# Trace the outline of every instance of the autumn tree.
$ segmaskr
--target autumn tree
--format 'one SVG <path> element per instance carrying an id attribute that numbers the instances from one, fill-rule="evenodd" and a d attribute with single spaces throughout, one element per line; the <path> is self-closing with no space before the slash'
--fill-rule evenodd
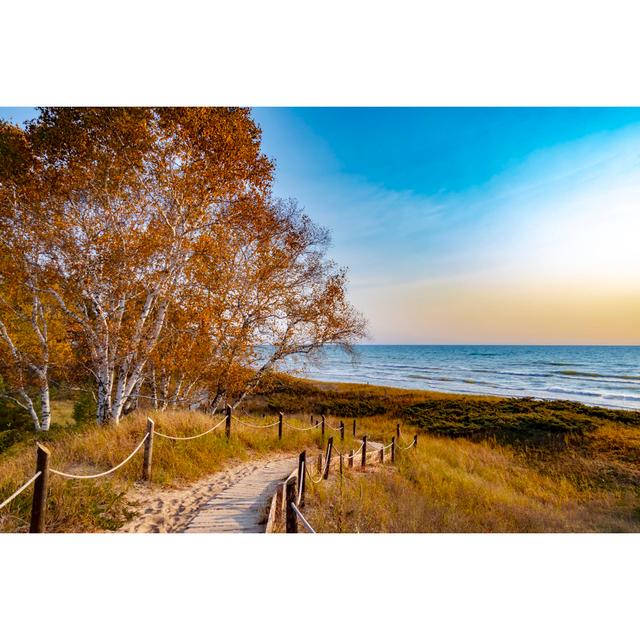
<path id="1" fill-rule="evenodd" d="M 346 302 L 344 274 L 325 258 L 328 236 L 290 203 L 275 201 L 271 195 L 273 165 L 260 151 L 260 132 L 247 109 L 174 108 L 46 109 L 28 126 L 21 143 L 20 162 L 8 161 L 0 188 L 7 227 L 24 228 L 27 241 L 10 246 L 10 253 L 30 254 L 31 292 L 54 303 L 66 317 L 72 350 L 96 380 L 98 423 L 116 421 L 135 405 L 143 390 L 162 406 L 194 398 L 207 401 L 213 408 L 232 396 L 237 403 L 267 371 L 292 354 L 313 352 L 329 342 L 348 345 L 364 332 L 364 322 Z M 265 360 L 264 345 L 272 349 Z"/>
<path id="2" fill-rule="evenodd" d="M 51 314 L 51 306 L 47 304 L 47 296 L 42 291 L 42 278 L 41 247 L 34 229 L 31 214 L 38 210 L 37 171 L 30 152 L 29 142 L 22 130 L 6 123 L 0 123 L 0 240 L 0 375 L 3 381 L 1 394 L 28 412 L 36 431 L 48 431 L 51 417 L 49 385 Z"/>

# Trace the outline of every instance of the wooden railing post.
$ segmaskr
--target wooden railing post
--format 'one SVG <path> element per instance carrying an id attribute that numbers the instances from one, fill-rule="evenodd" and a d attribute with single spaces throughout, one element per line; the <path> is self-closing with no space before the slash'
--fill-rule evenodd
<path id="1" fill-rule="evenodd" d="M 354 450 L 352 449 L 350 450 L 348 466 L 351 468 L 354 466 Z"/>
<path id="2" fill-rule="evenodd" d="M 284 489 L 284 483 L 280 483 L 276 491 L 276 506 L 275 508 L 274 521 L 279 524 L 282 520 L 283 509 Z"/>
<path id="3" fill-rule="evenodd" d="M 384 463 L 384 447 L 381 447 L 379 451 L 379 460 L 381 464 Z"/>
<path id="4" fill-rule="evenodd" d="M 353 435 L 355 438 L 356 434 L 356 420 L 354 417 L 353 422 Z"/>
<path id="5" fill-rule="evenodd" d="M 296 478 L 290 478 L 287 482 L 285 487 L 286 503 L 286 533 L 298 533 L 297 521 L 297 517 L 292 505 L 296 500 Z"/>
<path id="6" fill-rule="evenodd" d="M 327 445 L 325 460 L 325 464 L 324 479 L 328 479 L 330 467 L 331 459 L 333 444 L 333 436 L 330 436 L 328 440 Z"/>
<path id="7" fill-rule="evenodd" d="M 417 448 L 418 436 L 419 435 L 415 434 L 413 440 L 413 447 L 416 448 Z"/>
<path id="8" fill-rule="evenodd" d="M 229 439 L 231 434 L 232 409 L 232 408 L 228 403 L 226 406 L 226 414 L 225 431 L 227 439 Z"/>
<path id="9" fill-rule="evenodd" d="M 361 467 L 365 468 L 366 464 L 366 461 L 367 437 L 365 434 L 363 437 L 362 455 L 361 462 Z"/>
<path id="10" fill-rule="evenodd" d="M 344 454 L 340 453 L 339 458 L 339 471 L 341 478 L 343 475 L 343 455 Z"/>
<path id="11" fill-rule="evenodd" d="M 344 423 L 342 420 L 340 423 L 340 433 L 341 441 L 344 441 L 344 434 L 345 428 Z"/>
<path id="12" fill-rule="evenodd" d="M 280 440 L 282 439 L 283 425 L 283 413 L 279 411 L 278 430 L 278 439 Z"/>
<path id="13" fill-rule="evenodd" d="M 324 441 L 325 431 L 325 417 L 323 414 L 321 417 L 321 432 L 322 438 Z"/>
<path id="14" fill-rule="evenodd" d="M 142 477 L 144 481 L 149 481 L 151 477 L 151 471 L 153 448 L 153 442 L 155 425 L 153 420 L 151 418 L 147 418 L 147 438 L 144 447 L 143 468 Z"/>
<path id="15" fill-rule="evenodd" d="M 394 464 L 395 462 L 395 435 L 391 440 L 391 464 Z"/>
<path id="16" fill-rule="evenodd" d="M 45 533 L 45 526 L 48 488 L 49 464 L 50 453 L 48 449 L 38 442 L 37 444 L 36 467 L 36 471 L 41 473 L 35 481 L 33 493 L 30 527 L 30 533 Z"/>
<path id="17" fill-rule="evenodd" d="M 396 427 L 396 436 L 399 441 L 400 438 L 400 424 L 398 423 Z"/>
<path id="18" fill-rule="evenodd" d="M 310 424 L 313 425 L 314 423 L 314 418 L 313 414 L 311 414 L 310 419 Z"/>
<path id="19" fill-rule="evenodd" d="M 306 478 L 306 451 L 302 451 L 299 455 L 298 474 L 298 487 L 299 503 L 298 503 L 300 507 L 304 506 L 305 500 Z"/>

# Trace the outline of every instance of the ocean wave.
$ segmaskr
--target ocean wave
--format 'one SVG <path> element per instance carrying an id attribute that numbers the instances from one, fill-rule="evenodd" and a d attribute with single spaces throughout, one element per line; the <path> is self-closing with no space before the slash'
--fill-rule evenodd
<path id="1" fill-rule="evenodd" d="M 623 380 L 640 381 L 640 376 L 632 375 L 626 375 L 622 374 L 620 375 L 605 373 L 587 372 L 583 372 L 572 370 L 561 370 L 554 373 L 565 376 L 581 378 L 601 378 L 615 380 Z"/>
<path id="2" fill-rule="evenodd" d="M 595 391 L 590 391 L 573 389 L 569 389 L 557 387 L 550 387 L 544 390 L 553 393 L 561 393 L 569 395 L 585 396 L 592 397 L 603 397 L 602 393 Z"/>
<path id="3" fill-rule="evenodd" d="M 328 380 L 358 382 L 408 388 L 460 393 L 573 400 L 595 405 L 640 410 L 640 348 L 626 350 L 603 348 L 549 348 L 544 350 L 512 347 L 506 348 L 477 346 L 436 348 L 421 347 L 397 349 L 361 348 L 355 361 L 332 351 L 324 362 L 304 367 L 306 377 Z"/>
<path id="4" fill-rule="evenodd" d="M 640 395 L 618 394 L 608 394 L 601 396 L 605 399 L 614 400 L 620 400 L 637 402 L 640 401 Z"/>

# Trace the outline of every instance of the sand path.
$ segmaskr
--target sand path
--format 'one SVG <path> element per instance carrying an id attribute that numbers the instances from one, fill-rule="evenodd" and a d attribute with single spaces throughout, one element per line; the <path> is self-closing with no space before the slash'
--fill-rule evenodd
<path id="1" fill-rule="evenodd" d="M 290 454 L 282 454 L 268 458 L 259 459 L 239 464 L 211 475 L 185 488 L 173 489 L 160 489 L 139 483 L 128 493 L 127 498 L 137 506 L 138 514 L 134 519 L 124 525 L 118 532 L 165 533 L 185 532 L 200 512 L 212 515 L 214 511 L 210 504 L 222 495 L 224 499 L 234 498 L 238 500 L 244 493 L 245 502 L 243 508 L 251 511 L 252 517 L 241 523 L 238 517 L 238 524 L 260 527 L 263 516 L 261 510 L 265 500 L 268 502 L 274 492 L 278 481 L 286 477 L 297 464 Z M 206 521 L 201 519 L 195 529 L 204 531 L 200 524 Z M 228 528 L 223 530 L 241 530 Z M 218 500 L 218 507 L 223 503 Z M 253 503 L 249 500 L 253 495 Z"/>
<path id="2" fill-rule="evenodd" d="M 173 489 L 161 489 L 139 483 L 128 494 L 128 499 L 138 506 L 139 514 L 121 528 L 120 532 L 164 533 L 231 532 L 264 532 L 270 501 L 279 483 L 297 467 L 297 456 L 282 453 L 271 457 L 242 463 L 211 475 L 185 488 Z M 383 447 L 380 442 L 368 441 L 368 451 L 373 452 Z M 337 463 L 335 456 L 332 463 Z"/>

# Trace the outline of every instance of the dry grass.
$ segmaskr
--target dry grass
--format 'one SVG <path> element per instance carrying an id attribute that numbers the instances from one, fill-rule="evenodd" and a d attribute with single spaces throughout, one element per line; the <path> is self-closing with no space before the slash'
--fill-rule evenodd
<path id="1" fill-rule="evenodd" d="M 156 437 L 154 444 L 152 483 L 161 486 L 183 486 L 241 460 L 265 456 L 273 452 L 286 451 L 315 450 L 320 444 L 319 431 L 298 432 L 286 428 L 282 442 L 277 440 L 277 428 L 258 430 L 238 426 L 234 421 L 231 438 L 227 441 L 223 427 L 204 437 L 184 442 L 176 442 Z M 117 529 L 133 515 L 132 507 L 125 498 L 127 491 L 141 477 L 142 451 L 126 465 L 107 478 L 87 480 L 69 480 L 51 475 L 47 522 L 47 531 L 69 531 L 78 532 Z M 51 467 L 78 474 L 91 474 L 111 468 L 125 458 L 141 440 L 145 432 L 146 414 L 141 412 L 129 416 L 116 426 L 101 428 L 93 426 L 80 429 L 55 428 L 39 438 L 51 451 Z M 0 455 L 0 499 L 10 494 L 34 472 L 35 435 L 10 447 Z M 156 430 L 173 435 L 186 436 L 204 432 L 221 419 L 196 412 L 148 412 L 156 422 Z M 28 489 L 0 513 L 0 531 L 26 531 L 28 527 L 32 491 Z M 252 417 L 246 419 L 257 424 L 266 424 L 277 419 L 272 415 L 264 418 Z M 292 416 L 287 419 L 294 425 L 307 426 L 309 421 Z"/>
<path id="2" fill-rule="evenodd" d="M 51 420 L 54 425 L 65 427 L 72 427 L 75 423 L 73 416 L 74 402 L 71 400 L 57 400 L 51 402 Z"/>
<path id="3" fill-rule="evenodd" d="M 505 447 L 421 436 L 417 450 L 401 454 L 395 469 L 389 466 L 374 468 L 363 474 L 356 469 L 347 473 L 341 483 L 338 478 L 310 489 L 305 513 L 319 532 L 557 532 L 640 531 L 638 492 L 623 488 L 618 490 L 579 489 L 564 475 L 549 475 L 524 465 L 518 456 Z"/>
<path id="4" fill-rule="evenodd" d="M 638 412 L 609 411 L 566 402 L 545 402 L 415 392 L 362 385 L 315 383 L 280 376 L 245 406 L 252 414 L 250 422 L 266 424 L 275 420 L 275 410 L 288 412 L 287 422 L 306 428 L 310 423 L 309 414 L 341 416 L 345 424 L 345 441 L 336 430 L 340 417 L 329 418 L 326 436 L 333 436 L 336 449 L 345 452 L 359 447 L 359 439 L 365 432 L 373 440 L 388 443 L 399 422 L 407 439 L 418 433 L 419 449 L 399 459 L 396 471 L 388 467 L 362 474 L 355 469 L 341 485 L 335 482 L 320 485 L 307 503 L 310 518 L 320 531 L 640 531 L 640 414 Z M 254 430 L 234 423 L 230 441 L 221 429 L 202 438 L 180 443 L 157 438 L 154 445 L 153 484 L 163 487 L 184 486 L 234 463 L 280 451 L 296 453 L 306 448 L 312 465 L 322 443 L 318 430 L 302 432 L 286 429 L 282 442 L 277 439 L 277 429 Z M 142 461 L 141 453 L 112 476 L 98 480 L 51 479 L 48 531 L 95 531 L 116 529 L 133 515 L 125 494 L 139 480 Z M 144 435 L 146 413 L 131 414 L 116 427 L 62 427 L 67 424 L 70 406 L 57 406 L 57 426 L 42 438 L 52 451 L 52 467 L 82 474 L 105 470 L 123 460 Z M 33 473 L 35 435 L 32 434 L 0 454 L 0 499 L 8 495 Z M 221 419 L 194 412 L 150 413 L 160 431 L 176 435 L 200 434 Z M 28 526 L 31 490 L 28 490 L 0 513 L 0 531 L 24 531 Z M 357 417 L 357 438 L 352 435 L 353 416 Z M 292 416 L 295 407 L 304 412 Z"/>

